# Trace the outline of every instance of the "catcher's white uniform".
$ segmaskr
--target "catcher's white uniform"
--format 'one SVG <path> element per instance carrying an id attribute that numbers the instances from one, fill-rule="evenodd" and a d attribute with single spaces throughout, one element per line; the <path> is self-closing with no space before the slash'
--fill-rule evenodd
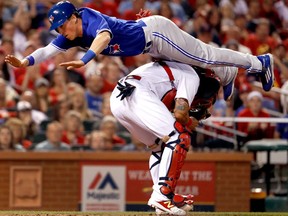
<path id="1" fill-rule="evenodd" d="M 136 87 L 131 95 L 121 100 L 118 96 L 120 92 L 116 87 L 112 93 L 110 100 L 111 104 L 111 110 L 113 114 L 121 124 L 127 128 L 130 132 L 142 142 L 148 146 L 152 146 L 157 138 L 162 138 L 168 135 L 173 131 L 175 132 L 166 143 L 174 148 L 180 141 L 179 137 L 180 133 L 176 131 L 174 126 L 175 120 L 173 116 L 161 100 L 166 93 L 172 89 L 170 79 L 164 69 L 158 62 L 149 63 L 136 69 L 126 77 L 119 81 L 123 86 L 126 82 Z M 166 181 L 159 177 L 166 177 L 171 165 L 173 161 L 173 151 L 167 147 L 161 149 L 161 145 L 158 145 L 152 152 L 149 163 L 150 170 L 154 185 L 152 194 L 149 202 L 158 204 L 157 201 L 167 200 L 167 196 L 163 195 L 160 190 L 162 183 Z M 177 90 L 176 98 L 183 98 L 187 99 L 189 104 L 191 104 L 197 92 L 199 85 L 199 78 L 194 69 L 190 66 L 185 64 L 172 62 L 166 62 L 173 74 L 174 78 L 174 83 Z M 181 211 L 177 213 L 172 211 L 170 213 L 182 215 Z"/>
<path id="2" fill-rule="evenodd" d="M 163 97 L 172 87 L 168 76 L 164 69 L 157 62 L 153 62 L 140 67 L 128 75 L 137 75 L 141 76 L 141 80 L 133 79 L 126 79 L 126 81 L 136 87 L 132 95 L 121 101 L 115 97 L 119 94 L 119 90 L 115 88 L 110 98 L 111 110 L 113 114 L 120 122 L 124 126 L 135 136 L 142 142 L 148 146 L 154 144 L 156 138 L 161 138 L 167 135 L 174 130 L 174 125 L 175 119 L 166 107 L 161 101 Z M 189 104 L 191 104 L 198 89 L 199 85 L 199 78 L 194 69 L 190 66 L 185 64 L 167 61 L 166 63 L 172 71 L 175 79 L 174 83 L 177 90 L 176 98 L 184 98 L 188 100 Z M 123 82 L 125 78 L 119 81 Z"/>

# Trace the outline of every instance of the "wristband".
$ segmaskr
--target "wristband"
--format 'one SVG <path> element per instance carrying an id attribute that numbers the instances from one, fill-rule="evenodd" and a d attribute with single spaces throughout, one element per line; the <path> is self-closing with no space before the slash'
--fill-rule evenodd
<path id="1" fill-rule="evenodd" d="M 28 60 L 28 66 L 34 65 L 35 61 L 33 56 L 29 56 L 25 58 Z"/>
<path id="2" fill-rule="evenodd" d="M 96 57 L 96 53 L 90 49 L 85 53 L 85 54 L 80 60 L 84 62 L 84 64 L 86 64 L 91 60 Z"/>

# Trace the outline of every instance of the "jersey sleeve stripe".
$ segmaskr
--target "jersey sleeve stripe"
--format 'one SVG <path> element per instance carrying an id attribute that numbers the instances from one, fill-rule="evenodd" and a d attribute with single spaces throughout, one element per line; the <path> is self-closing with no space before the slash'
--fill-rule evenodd
<path id="1" fill-rule="evenodd" d="M 52 46 L 58 50 L 62 51 L 63 52 L 67 51 L 67 49 L 63 49 L 59 47 L 52 43 L 51 44 Z"/>

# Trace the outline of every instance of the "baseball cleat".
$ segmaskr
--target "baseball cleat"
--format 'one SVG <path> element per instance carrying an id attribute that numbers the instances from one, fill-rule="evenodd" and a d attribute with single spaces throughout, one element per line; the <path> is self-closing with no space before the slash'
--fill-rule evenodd
<path id="1" fill-rule="evenodd" d="M 179 208 L 174 205 L 171 200 L 157 201 L 153 200 L 150 198 L 148 202 L 148 205 L 156 209 L 156 214 L 159 215 L 164 215 L 164 213 L 169 214 L 183 216 L 181 215 L 185 216 L 186 215 L 186 211 Z"/>
<path id="2" fill-rule="evenodd" d="M 256 57 L 261 61 L 263 69 L 260 75 L 261 80 L 263 89 L 266 91 L 271 91 L 269 90 L 273 87 L 274 81 L 274 67 L 273 58 L 272 54 L 264 54 Z"/>
<path id="3" fill-rule="evenodd" d="M 181 207 L 179 208 L 185 211 L 186 212 L 193 211 L 194 206 L 192 205 L 194 204 L 188 205 L 190 204 L 186 204 Z"/>
<path id="4" fill-rule="evenodd" d="M 194 199 L 193 201 L 194 196 L 191 194 L 187 195 L 182 195 L 184 198 L 185 199 L 184 202 L 189 205 L 193 205 L 194 203 Z"/>
<path id="5" fill-rule="evenodd" d="M 161 216 L 168 215 L 170 214 L 158 208 L 155 208 L 155 213 L 157 216 Z"/>
<path id="6" fill-rule="evenodd" d="M 194 200 L 193 201 L 194 196 L 190 194 L 189 195 L 185 195 L 175 194 L 173 198 L 173 203 L 179 208 L 187 212 L 193 210 L 193 206 Z"/>
<path id="7" fill-rule="evenodd" d="M 238 69 L 236 67 L 234 71 L 233 70 L 234 75 L 233 73 L 233 78 L 227 85 L 223 86 L 223 90 L 224 98 L 225 101 L 230 100 L 233 94 L 234 90 L 234 83 L 238 73 Z"/>

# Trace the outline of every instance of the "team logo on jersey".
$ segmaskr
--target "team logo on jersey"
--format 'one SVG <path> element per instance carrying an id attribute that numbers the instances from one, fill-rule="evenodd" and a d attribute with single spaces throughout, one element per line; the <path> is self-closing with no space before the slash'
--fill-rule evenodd
<path id="1" fill-rule="evenodd" d="M 120 49 L 120 45 L 118 44 L 113 44 L 115 45 L 110 45 L 109 47 L 110 49 L 109 54 L 116 54 L 122 52 L 124 52 Z"/>

